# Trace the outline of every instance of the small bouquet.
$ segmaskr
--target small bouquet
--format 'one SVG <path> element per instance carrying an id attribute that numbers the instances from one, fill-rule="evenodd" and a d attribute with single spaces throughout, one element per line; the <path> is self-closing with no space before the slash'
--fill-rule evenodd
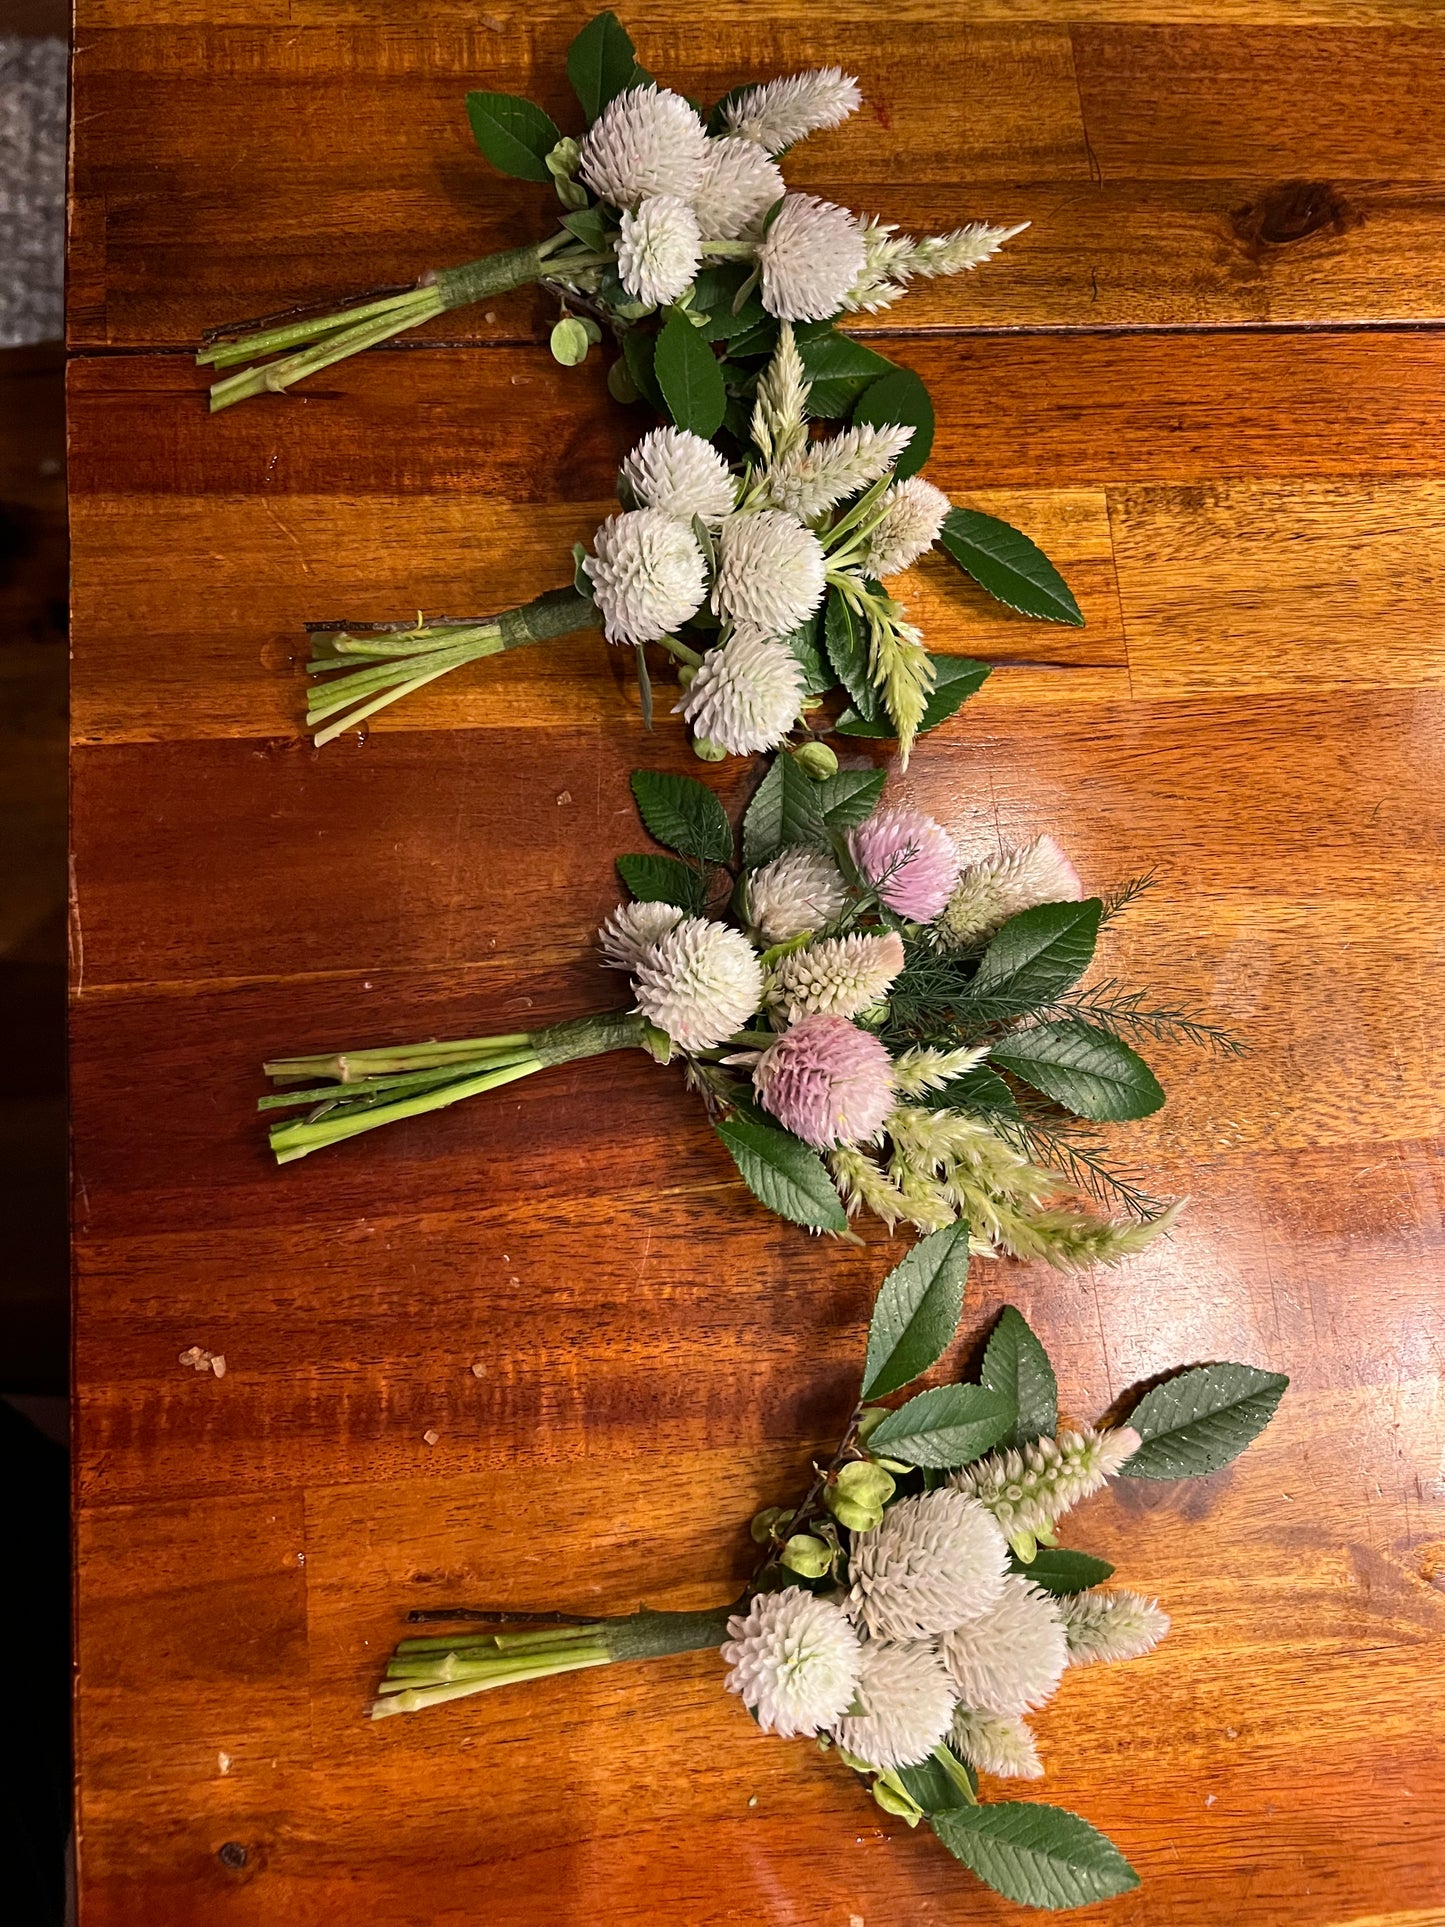
<path id="1" fill-rule="evenodd" d="M 1084 620 L 1067 585 L 1029 538 L 996 518 L 958 507 L 917 472 L 927 451 L 917 416 L 879 383 L 854 410 L 851 425 L 828 436 L 810 433 L 820 393 L 792 324 L 783 322 L 769 361 L 751 385 L 747 430 L 735 460 L 686 427 L 666 426 L 647 433 L 623 463 L 617 488 L 623 508 L 598 528 L 591 553 L 575 548 L 573 584 L 481 622 L 432 622 L 368 635 L 314 627 L 308 721 L 318 747 L 435 679 L 485 657 L 597 625 L 611 644 L 634 647 L 645 720 L 652 719 L 652 687 L 645 646 L 658 645 L 681 665 L 681 709 L 704 760 L 777 749 L 838 688 L 848 700 L 830 727 L 845 736 L 896 737 L 904 767 L 915 736 L 938 726 L 985 680 L 990 665 L 965 657 L 931 655 L 882 580 L 911 567 L 937 543 L 984 589 L 1020 613 L 1075 624 Z"/>
<path id="2" fill-rule="evenodd" d="M 842 1234 L 859 1209 L 927 1233 L 966 1219 L 976 1248 L 1068 1267 L 1121 1261 L 1170 1224 L 1175 1216 L 1100 1157 L 1094 1125 L 1143 1117 L 1165 1102 L 1162 1088 L 1127 1036 L 1182 1039 L 1229 1053 L 1241 1048 L 1223 1032 L 1109 981 L 1080 990 L 1101 929 L 1143 886 L 1133 883 L 1110 899 L 1084 897 L 1077 873 L 1051 838 L 967 864 L 936 820 L 882 799 L 885 771 L 839 770 L 816 781 L 810 747 L 775 757 L 742 818 L 741 854 L 724 808 L 701 781 L 639 770 L 632 785 L 646 827 L 670 852 L 622 856 L 617 866 L 632 896 L 600 930 L 603 963 L 630 976 L 634 1006 L 532 1032 L 284 1059 L 264 1067 L 283 1092 L 260 1101 L 262 1110 L 306 1108 L 306 1116 L 272 1125 L 269 1142 L 280 1163 L 401 1119 L 444 1107 L 563 1062 L 629 1047 L 678 1060 L 750 1190 L 773 1211 L 813 1230 Z M 1103 1217 L 1076 1201 L 1080 1190 L 1123 1204 L 1123 1218 Z"/>
<path id="3" fill-rule="evenodd" d="M 979 1776 L 1036 1780 L 1044 1771 L 1026 1716 L 1050 1700 L 1072 1668 L 1145 1656 L 1170 1628 L 1165 1612 L 1137 1592 L 1106 1587 L 1114 1569 L 1103 1559 L 1057 1544 L 1058 1521 L 1115 1476 L 1170 1480 L 1207 1474 L 1230 1462 L 1270 1422 L 1288 1379 L 1241 1364 L 1202 1365 L 1156 1383 L 1115 1427 L 1059 1429 L 1056 1378 L 1041 1344 L 1016 1309 L 1005 1308 L 984 1351 L 980 1384 L 945 1384 L 918 1393 L 894 1410 L 881 1402 L 926 1372 L 949 1346 L 961 1311 L 969 1238 L 960 1224 L 922 1240 L 884 1282 L 871 1322 L 861 1393 L 839 1447 L 797 1503 L 767 1508 L 751 1524 L 764 1556 L 741 1599 L 714 1612 L 642 1612 L 603 1621 L 469 1609 L 412 1612 L 411 1620 L 473 1621 L 464 1629 L 399 1642 L 370 1712 L 378 1720 L 571 1670 L 720 1647 L 727 1680 L 765 1735 L 814 1738 L 868 1785 L 877 1804 L 914 1827 L 925 1821 L 946 1850 L 1009 1900 L 1051 1910 L 1083 1905 L 1135 1888 L 1139 1878 L 1113 1843 L 1077 1815 L 1037 1801 L 979 1801 Z"/>
<path id="4" fill-rule="evenodd" d="M 557 231 L 535 243 L 424 276 L 413 288 L 386 290 L 329 314 L 214 331 L 196 359 L 220 369 L 253 362 L 212 385 L 212 410 L 267 392 L 279 392 L 328 366 L 453 310 L 538 282 L 559 297 L 562 314 L 552 334 L 552 352 L 566 366 L 581 362 L 606 325 L 624 345 L 608 381 L 619 400 L 661 392 L 715 418 L 699 431 L 709 436 L 725 416 L 727 375 L 710 343 L 739 364 L 770 348 L 778 320 L 825 322 L 840 313 L 876 312 L 896 302 L 912 280 L 956 274 L 990 259 L 1019 229 L 973 223 L 945 235 L 915 239 L 814 196 L 788 192 L 776 160 L 797 141 L 847 120 L 862 99 L 856 81 L 833 67 L 731 90 L 706 117 L 688 100 L 659 86 L 638 63 L 631 40 L 614 15 L 602 12 L 585 26 L 568 51 L 567 71 L 588 125 L 581 139 L 563 134 L 544 110 L 526 99 L 484 91 L 467 95 L 468 116 L 480 148 L 501 173 L 553 186 L 566 212 Z M 839 379 L 891 367 L 883 358 L 841 337 L 823 353 Z"/>

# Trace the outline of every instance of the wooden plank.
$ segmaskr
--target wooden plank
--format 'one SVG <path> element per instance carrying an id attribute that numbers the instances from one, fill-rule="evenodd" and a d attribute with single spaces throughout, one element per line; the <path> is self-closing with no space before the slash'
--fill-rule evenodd
<path id="1" fill-rule="evenodd" d="M 839 61 L 860 73 L 869 105 L 851 124 L 801 146 L 787 161 L 790 182 L 908 225 L 937 231 L 973 217 L 1034 224 L 1000 262 L 958 281 L 919 289 L 902 308 L 859 327 L 961 328 L 1409 321 L 1439 315 L 1445 283 L 1441 190 L 1445 160 L 1430 106 L 1445 85 L 1445 34 L 1404 30 L 1318 33 L 1307 26 L 1049 25 L 1040 20 L 942 22 L 931 8 L 898 19 L 930 89 L 908 91 L 870 9 L 831 10 L 824 40 L 811 16 L 717 9 L 702 23 L 634 21 L 657 72 L 707 98 L 747 74 Z M 541 12 L 429 13 L 426 25 L 386 26 L 326 5 L 271 32 L 248 6 L 249 25 L 158 21 L 95 30 L 78 65 L 77 104 L 93 134 L 78 156 L 71 272 L 71 336 L 75 346 L 189 345 L 207 326 L 388 283 L 541 234 L 557 212 L 542 189 L 497 177 L 475 152 L 462 107 L 468 85 L 534 94 L 567 126 L 577 118 L 562 76 L 564 45 L 583 13 L 569 0 Z M 433 324 L 431 339 L 514 339 L 547 326 L 547 303 L 522 293 Z M 1353 96 L 1380 103 L 1369 116 L 1335 111 L 1343 73 Z M 1269 74 L 1269 114 L 1254 114 L 1253 86 Z"/>

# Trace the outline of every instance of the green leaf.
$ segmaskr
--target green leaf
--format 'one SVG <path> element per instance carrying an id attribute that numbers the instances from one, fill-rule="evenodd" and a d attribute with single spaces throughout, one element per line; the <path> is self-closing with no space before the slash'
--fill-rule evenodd
<path id="1" fill-rule="evenodd" d="M 870 1323 L 861 1397 L 866 1400 L 887 1396 L 923 1374 L 944 1352 L 954 1337 L 961 1312 L 969 1260 L 969 1232 L 967 1222 L 959 1221 L 934 1232 L 915 1245 L 881 1284 Z"/>
<path id="2" fill-rule="evenodd" d="M 1010 1554 L 1011 1571 L 1024 1577 L 1055 1596 L 1073 1595 L 1103 1583 L 1116 1570 L 1108 1562 L 1091 1555 L 1069 1549 L 1040 1546 L 1032 1562 L 1025 1562 Z"/>
<path id="3" fill-rule="evenodd" d="M 835 680 L 831 665 L 825 661 L 820 645 L 821 627 L 821 612 L 816 614 L 783 639 L 802 666 L 805 674 L 804 698 L 820 695 L 832 688 Z"/>
<path id="4" fill-rule="evenodd" d="M 1004 924 L 986 948 L 969 992 L 974 1003 L 986 1005 L 989 1019 L 1021 1015 L 1056 999 L 1082 976 L 1094 954 L 1103 906 L 1098 898 L 1080 901 L 1040 905 L 1015 915 Z"/>
<path id="5" fill-rule="evenodd" d="M 572 41 L 567 57 L 567 75 L 590 124 L 616 95 L 635 85 L 645 84 L 647 77 L 636 61 L 633 43 L 615 15 L 608 10 L 595 16 Z"/>
<path id="6" fill-rule="evenodd" d="M 1121 1468 L 1125 1476 L 1169 1479 L 1207 1475 L 1230 1463 L 1269 1423 L 1289 1382 L 1288 1377 L 1236 1363 L 1218 1363 L 1189 1369 L 1150 1390 L 1129 1415 L 1127 1422 L 1142 1435 L 1143 1445 Z"/>
<path id="7" fill-rule="evenodd" d="M 1018 1115 L 1018 1105 L 1006 1082 L 986 1066 L 980 1065 L 951 1080 L 934 1101 L 933 1108 L 945 1108 L 1011 1117 Z"/>
<path id="8" fill-rule="evenodd" d="M 735 299 L 754 273 L 747 263 L 728 263 L 703 266 L 692 285 L 691 307 L 695 312 L 708 314 L 709 319 L 701 332 L 707 341 L 729 340 L 744 335 L 767 319 L 756 285 L 739 307 L 734 309 Z"/>
<path id="9" fill-rule="evenodd" d="M 898 365 L 825 322 L 795 327 L 795 341 L 811 386 L 807 412 L 816 419 L 833 419 L 843 416 L 871 383 L 894 371 Z"/>
<path id="10" fill-rule="evenodd" d="M 708 786 L 693 778 L 649 770 L 634 770 L 630 783 L 644 824 L 657 841 L 683 855 L 718 863 L 730 862 L 734 853 L 733 832 L 725 811 Z"/>
<path id="11" fill-rule="evenodd" d="M 720 367 L 707 343 L 681 310 L 674 306 L 657 338 L 654 362 L 656 380 L 674 425 L 710 440 L 721 425 L 728 401 Z"/>
<path id="12" fill-rule="evenodd" d="M 810 1147 L 788 1132 L 739 1113 L 714 1123 L 715 1131 L 725 1145 L 749 1189 L 774 1213 L 809 1228 L 841 1233 L 847 1230 L 847 1217 L 823 1161 Z"/>
<path id="13" fill-rule="evenodd" d="M 563 216 L 560 224 L 595 252 L 605 252 L 615 231 L 600 207 L 589 207 Z"/>
<path id="14" fill-rule="evenodd" d="M 869 1450 L 917 1466 L 948 1469 L 966 1465 L 990 1450 L 1008 1431 L 1015 1421 L 1015 1409 L 1010 1399 L 979 1386 L 951 1385 L 922 1392 L 884 1419 L 868 1437 Z"/>
<path id="15" fill-rule="evenodd" d="M 910 1797 L 928 1814 L 970 1807 L 974 1802 L 970 1801 L 936 1757 L 929 1757 L 915 1767 L 895 1769 Z M 976 1774 L 960 1760 L 958 1769 L 976 1786 Z"/>
<path id="16" fill-rule="evenodd" d="M 933 1815 L 930 1821 L 946 1849 L 993 1889 L 1019 1904 L 1060 1911 L 1115 1896 L 1139 1886 L 1138 1876 L 1115 1846 L 1084 1820 L 1064 1810 L 1040 1803 L 1002 1802 Z"/>
<path id="17" fill-rule="evenodd" d="M 821 845 L 827 841 L 817 785 L 786 750 L 778 753 L 748 807 L 743 821 L 743 860 L 749 868 L 768 861 L 782 849 L 797 844 Z"/>
<path id="18" fill-rule="evenodd" d="M 855 425 L 876 425 L 902 424 L 912 426 L 915 434 L 895 465 L 895 475 L 902 480 L 916 473 L 924 466 L 931 451 L 934 433 L 934 411 L 927 389 L 918 375 L 909 369 L 896 368 L 867 386 L 853 407 L 851 419 Z"/>
<path id="19" fill-rule="evenodd" d="M 501 173 L 546 184 L 552 178 L 544 159 L 561 137 L 558 128 L 544 110 L 524 98 L 504 94 L 475 91 L 467 93 L 466 106 L 473 134 L 481 151 Z"/>
<path id="20" fill-rule="evenodd" d="M 1077 1116 L 1099 1121 L 1120 1121 L 1148 1116 L 1163 1106 L 1166 1094 L 1143 1059 L 1113 1034 L 1071 1017 L 1009 1033 L 990 1053 L 993 1060 Z"/>
<path id="21" fill-rule="evenodd" d="M 976 693 L 991 672 L 991 665 L 964 657 L 942 656 L 935 654 L 931 657 L 935 667 L 935 685 L 930 695 L 917 733 L 922 735 L 937 727 L 955 713 L 966 699 Z M 856 737 L 887 738 L 893 735 L 893 727 L 885 716 L 882 722 L 875 693 L 871 698 L 873 713 L 866 717 L 850 709 L 834 725 L 837 732 Z"/>
<path id="22" fill-rule="evenodd" d="M 971 510 L 954 507 L 946 517 L 938 540 L 958 565 L 992 596 L 1026 616 L 1083 627 L 1085 619 L 1068 585 L 1040 549 L 1028 537 L 1002 520 Z"/>
<path id="23" fill-rule="evenodd" d="M 636 389 L 660 415 L 667 411 L 655 374 L 654 359 L 656 336 L 637 328 L 629 328 L 622 338 L 622 352 L 626 367 Z"/>
<path id="24" fill-rule="evenodd" d="M 707 894 L 707 881 L 703 873 L 674 858 L 648 854 L 618 856 L 617 868 L 626 887 L 637 901 L 659 901 L 671 904 L 694 914 L 703 908 Z"/>
<path id="25" fill-rule="evenodd" d="M 887 780 L 887 770 L 841 770 L 817 786 L 817 796 L 826 829 L 830 835 L 837 835 L 859 826 L 871 816 L 879 803 Z"/>
<path id="26" fill-rule="evenodd" d="M 869 651 L 863 620 L 839 591 L 830 587 L 825 606 L 824 637 L 828 658 L 860 717 L 872 724 L 882 712 L 878 694 L 869 676 Z M 879 734 L 892 734 L 885 717 L 885 726 Z"/>
<path id="27" fill-rule="evenodd" d="M 1014 1401 L 1017 1414 L 1015 1425 L 1002 1443 L 1014 1447 L 1058 1431 L 1057 1381 L 1044 1348 L 1016 1307 L 1006 1306 L 1001 1314 L 988 1342 L 982 1363 L 981 1380 L 984 1386 Z"/>

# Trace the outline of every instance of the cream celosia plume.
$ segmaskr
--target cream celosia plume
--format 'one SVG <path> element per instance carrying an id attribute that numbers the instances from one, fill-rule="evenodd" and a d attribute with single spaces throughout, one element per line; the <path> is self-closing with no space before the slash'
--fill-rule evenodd
<path id="1" fill-rule="evenodd" d="M 779 1592 L 755 1596 L 747 1613 L 730 1618 L 721 1654 L 730 1669 L 725 1683 L 756 1716 L 761 1730 L 783 1737 L 812 1736 L 835 1725 L 853 1701 L 860 1676 L 861 1644 L 854 1630 L 838 1607 L 795 1586 Z"/>
<path id="2" fill-rule="evenodd" d="M 900 425 L 876 426 L 867 425 L 850 428 L 830 438 L 804 441 L 791 455 L 767 468 L 763 480 L 772 504 L 808 522 L 887 474 L 913 437 L 913 427 Z"/>
<path id="3" fill-rule="evenodd" d="M 872 218 L 862 229 L 866 257 L 857 279 L 848 290 L 843 305 L 852 312 L 878 312 L 905 295 L 910 279 L 954 275 L 991 259 L 1006 242 L 1025 230 L 1028 222 L 1002 228 L 976 222 L 943 235 L 917 238 L 899 234 L 894 226 Z"/>
<path id="4" fill-rule="evenodd" d="M 881 1000 L 905 963 L 902 939 L 892 932 L 882 936 L 859 934 L 817 942 L 780 960 L 773 970 L 767 1000 L 783 1010 L 790 1023 L 811 1012 L 830 1012 L 847 1019 L 859 1015 Z"/>
<path id="5" fill-rule="evenodd" d="M 955 946 L 981 942 L 994 934 L 1011 916 L 1045 903 L 1081 900 L 1083 892 L 1077 871 L 1051 836 L 1043 835 L 1021 848 L 969 865 L 962 872 L 940 922 L 940 936 Z"/>
<path id="6" fill-rule="evenodd" d="M 1133 1591 L 1087 1591 L 1060 1601 L 1071 1665 L 1131 1660 L 1148 1654 L 1170 1630 L 1169 1616 L 1155 1602 Z"/>
<path id="7" fill-rule="evenodd" d="M 1033 1735 L 1024 1721 L 961 1706 L 955 1711 L 950 1736 L 955 1751 L 977 1771 L 999 1777 L 1040 1778 L 1044 1771 Z"/>
<path id="8" fill-rule="evenodd" d="M 996 1452 L 953 1475 L 952 1488 L 986 1506 L 1008 1538 L 1033 1535 L 1046 1530 L 1075 1505 L 1099 1490 L 1139 1448 L 1140 1436 L 1131 1426 L 1101 1431 L 1088 1427 L 1033 1441 L 1020 1448 Z"/>
<path id="9" fill-rule="evenodd" d="M 714 1047 L 744 1025 L 762 1003 L 763 974 L 752 946 L 741 933 L 715 921 L 688 916 L 658 939 L 637 963 L 634 980 L 638 1010 L 685 1050 L 694 1051 Z"/>
<path id="10" fill-rule="evenodd" d="M 857 80 L 835 67 L 802 73 L 761 84 L 742 92 L 726 104 L 725 117 L 729 129 L 764 148 L 768 153 L 777 154 L 813 132 L 838 125 L 856 111 L 862 99 Z"/>
<path id="11" fill-rule="evenodd" d="M 881 516 L 871 530 L 857 565 L 867 577 L 884 578 L 911 566 L 935 544 L 951 506 L 946 494 L 916 475 L 897 484 L 883 495 L 880 504 Z"/>

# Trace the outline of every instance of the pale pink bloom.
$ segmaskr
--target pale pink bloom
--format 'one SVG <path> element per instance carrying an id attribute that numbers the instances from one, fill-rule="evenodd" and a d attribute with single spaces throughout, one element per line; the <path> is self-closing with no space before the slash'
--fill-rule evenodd
<path id="1" fill-rule="evenodd" d="M 960 872 L 960 859 L 949 837 L 936 821 L 911 808 L 887 805 L 849 834 L 849 848 L 861 875 L 876 889 L 882 902 L 897 914 L 920 923 L 931 922 L 946 907 Z"/>
<path id="2" fill-rule="evenodd" d="M 893 1104 L 892 1062 L 882 1042 L 843 1018 L 829 1013 L 806 1016 L 783 1033 L 765 1051 L 753 1071 L 754 1086 L 761 1103 L 792 1133 L 819 1149 L 871 1139 L 878 1133 Z"/>

